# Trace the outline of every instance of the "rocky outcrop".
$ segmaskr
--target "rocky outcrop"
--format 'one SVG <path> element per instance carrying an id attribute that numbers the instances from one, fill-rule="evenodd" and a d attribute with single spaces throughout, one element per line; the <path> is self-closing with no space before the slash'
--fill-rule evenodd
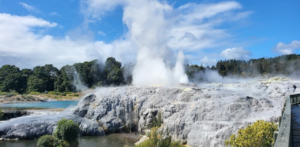
<path id="1" fill-rule="evenodd" d="M 148 88 L 130 86 L 126 87 L 114 87 L 97 89 L 95 93 L 84 98 L 76 108 L 74 114 L 78 115 L 84 118 L 93 120 L 98 122 L 98 125 L 104 129 L 106 133 L 112 133 L 122 131 L 123 128 L 132 129 L 144 132 L 151 124 L 159 112 L 163 115 L 163 135 L 171 135 L 174 140 L 185 142 L 191 146 L 224 146 L 224 141 L 227 139 L 239 129 L 261 119 L 268 121 L 276 121 L 284 102 L 288 87 L 291 81 L 274 81 L 270 82 L 258 81 L 246 81 L 245 83 L 227 84 L 207 84 L 197 88 L 181 87 L 176 88 L 146 87 Z"/>
<path id="2" fill-rule="evenodd" d="M 24 110 L 3 110 L 2 113 L 2 117 L 1 115 L 0 120 L 8 120 L 12 118 L 15 118 L 31 114 Z"/>
<path id="3" fill-rule="evenodd" d="M 241 83 L 229 84 L 200 84 L 198 88 L 182 87 L 173 88 L 153 87 L 135 87 L 131 86 L 123 87 L 113 87 L 96 89 L 94 93 L 84 97 L 74 109 L 67 114 L 55 115 L 32 118 L 24 117 L 13 119 L 5 123 L 0 123 L 0 135 L 7 138 L 12 138 L 16 137 L 24 139 L 29 139 L 34 138 L 43 134 L 48 134 L 52 133 L 56 122 L 63 117 L 73 120 L 81 124 L 80 125 L 82 135 L 102 135 L 105 133 L 112 133 L 124 131 L 136 131 L 145 132 L 160 112 L 164 121 L 161 130 L 163 130 L 163 135 L 171 135 L 172 139 L 186 143 L 190 146 L 224 146 L 224 141 L 227 139 L 239 129 L 261 119 L 268 121 L 277 121 L 287 95 L 289 95 L 289 87 L 300 82 L 290 81 L 281 81 L 275 80 L 266 82 L 257 80 L 255 81 L 242 81 Z"/>
<path id="4" fill-rule="evenodd" d="M 70 119 L 74 121 L 79 124 L 80 130 L 80 134 L 86 136 L 95 136 L 104 135 L 104 131 L 101 127 L 100 128 L 96 122 L 86 119 L 73 115 L 47 115 L 41 116 L 28 116 L 12 119 L 8 121 L 4 122 L 0 124 L 0 134 L 1 138 L 10 138 L 15 139 L 13 138 L 24 139 L 36 139 L 41 136 L 47 134 L 52 134 L 55 128 L 57 121 L 58 121 L 63 118 Z"/>

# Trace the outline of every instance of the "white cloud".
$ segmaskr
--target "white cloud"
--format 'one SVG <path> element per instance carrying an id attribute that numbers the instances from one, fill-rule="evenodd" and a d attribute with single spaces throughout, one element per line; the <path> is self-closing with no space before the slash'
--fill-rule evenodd
<path id="1" fill-rule="evenodd" d="M 204 57 L 200 60 L 201 65 L 206 66 L 211 66 L 216 65 L 217 61 L 218 60 L 210 58 L 206 56 Z"/>
<path id="2" fill-rule="evenodd" d="M 94 22 L 94 19 L 99 20 L 108 12 L 114 10 L 115 7 L 121 4 L 123 4 L 124 0 L 81 0 L 80 5 L 81 3 L 81 10 L 84 15 L 84 24 L 86 28 L 89 22 Z"/>
<path id="3" fill-rule="evenodd" d="M 29 11 L 38 12 L 39 12 L 39 10 L 33 6 L 30 5 L 23 2 L 19 2 L 19 4 Z"/>
<path id="4" fill-rule="evenodd" d="M 58 16 L 61 15 L 56 12 L 51 12 L 48 14 L 54 16 Z"/>
<path id="5" fill-rule="evenodd" d="M 50 35 L 37 33 L 36 31 L 40 29 L 47 29 L 59 26 L 56 23 L 50 22 L 31 16 L 18 16 L 0 13 L 0 64 L 12 64 L 22 68 L 31 68 L 38 65 L 52 64 L 58 67 L 68 64 L 79 62 L 89 61 L 95 59 L 105 60 L 108 56 L 113 56 L 117 58 L 117 60 L 126 61 L 135 57 L 135 47 L 130 41 L 122 40 L 116 40 L 109 44 L 99 41 L 92 42 L 90 41 L 74 41 L 68 36 L 62 39 L 57 39 Z"/>
<path id="6" fill-rule="evenodd" d="M 284 55 L 287 54 L 293 54 L 294 52 L 294 50 L 299 49 L 300 49 L 300 41 L 296 41 L 296 40 L 288 44 L 283 44 L 285 43 L 279 42 L 273 49 L 274 51 Z"/>
<path id="7" fill-rule="evenodd" d="M 98 34 L 103 36 L 107 35 L 103 32 L 101 31 L 98 31 Z"/>
<path id="8" fill-rule="evenodd" d="M 225 29 L 218 28 L 218 26 L 226 22 L 240 21 L 242 19 L 246 18 L 254 12 L 247 11 L 239 11 L 242 7 L 238 2 L 232 1 L 223 2 L 207 4 L 202 4 L 190 3 L 183 5 L 178 8 L 175 8 L 165 2 L 161 2 L 157 0 L 141 0 L 139 3 L 132 0 L 81 0 L 82 5 L 81 9 L 86 19 L 85 23 L 87 27 L 88 22 L 94 22 L 106 16 L 107 13 L 113 10 L 119 5 L 123 6 L 124 14 L 123 21 L 127 26 L 131 20 L 126 19 L 126 11 L 129 7 L 140 6 L 140 8 L 136 7 L 131 10 L 137 13 L 131 13 L 128 15 L 134 15 L 135 20 L 139 19 L 142 20 L 148 19 L 150 24 L 145 24 L 144 28 L 136 28 L 141 29 L 147 28 L 150 25 L 154 25 L 158 27 L 163 27 L 163 29 L 157 28 L 161 30 L 161 34 L 165 34 L 160 39 L 170 48 L 177 51 L 184 50 L 196 51 L 202 49 L 216 47 L 229 43 L 228 40 L 232 35 L 228 33 Z M 162 17 L 162 21 L 157 22 L 155 17 L 153 18 L 149 18 L 150 13 L 156 13 L 155 16 Z M 158 10 L 158 12 L 150 11 L 151 7 Z M 140 13 L 141 9 L 145 9 L 146 10 Z M 153 6 L 147 5 L 153 3 Z M 155 25 L 162 22 L 163 24 Z"/>
<path id="9" fill-rule="evenodd" d="M 233 47 L 235 48 L 228 48 L 222 51 L 220 55 L 224 58 L 227 59 L 235 59 L 246 60 L 250 58 L 251 54 L 252 53 L 248 50 L 241 48 L 237 48 Z"/>

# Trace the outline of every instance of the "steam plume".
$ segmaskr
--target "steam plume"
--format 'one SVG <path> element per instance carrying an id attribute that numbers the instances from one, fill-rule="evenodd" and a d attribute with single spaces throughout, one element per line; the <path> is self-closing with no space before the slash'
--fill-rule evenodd
<path id="1" fill-rule="evenodd" d="M 133 71 L 133 84 L 137 86 L 144 86 L 155 85 L 168 86 L 181 83 L 179 82 L 188 82 L 185 74 L 183 65 L 184 61 L 184 57 L 183 52 L 179 52 L 178 55 L 175 67 L 172 67 L 172 61 L 174 61 L 174 57 L 172 52 L 168 48 L 165 41 L 166 35 L 169 30 L 168 25 L 169 21 L 165 18 L 165 13 L 172 10 L 171 6 L 155 1 L 141 0 L 137 1 L 129 0 L 127 4 L 124 9 L 124 14 L 123 19 L 124 23 L 128 26 L 129 30 L 128 34 L 130 38 L 138 48 L 137 58 L 137 62 L 135 67 Z M 143 17 L 140 15 L 144 15 L 144 20 Z"/>

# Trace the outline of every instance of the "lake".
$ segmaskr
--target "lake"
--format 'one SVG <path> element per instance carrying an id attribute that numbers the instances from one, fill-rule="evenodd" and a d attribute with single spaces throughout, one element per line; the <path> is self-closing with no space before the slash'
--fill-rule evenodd
<path id="1" fill-rule="evenodd" d="M 130 134 L 118 133 L 120 134 L 113 134 L 105 136 L 99 136 L 79 137 L 78 142 L 79 140 L 79 147 L 123 147 L 126 145 L 135 145 L 133 144 L 137 141 L 138 135 Z M 0 141 L 0 146 L 3 147 L 32 147 L 36 146 L 36 140 L 20 140 L 18 141 Z"/>
<path id="2" fill-rule="evenodd" d="M 79 140 L 79 147 L 123 147 L 126 145 L 133 145 L 137 141 L 138 135 L 130 134 L 119 133 L 117 134 L 113 134 L 105 136 L 87 136 L 79 137 L 78 142 Z M 71 106 L 76 106 L 78 102 L 79 101 L 51 101 L 47 102 L 22 103 L 1 104 L 0 109 L 13 109 L 11 110 L 20 109 L 50 109 L 67 108 Z M 36 140 L 20 140 L 16 141 L 0 141 L 0 147 L 32 147 L 36 146 Z"/>
<path id="3" fill-rule="evenodd" d="M 72 106 L 76 106 L 78 102 L 79 101 L 49 101 L 47 102 L 41 102 L 23 103 L 14 103 L 4 104 L 0 104 L 0 109 L 51 109 L 66 108 Z"/>

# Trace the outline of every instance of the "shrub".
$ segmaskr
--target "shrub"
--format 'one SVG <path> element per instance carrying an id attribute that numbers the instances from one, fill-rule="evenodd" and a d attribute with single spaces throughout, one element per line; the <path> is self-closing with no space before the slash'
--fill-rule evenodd
<path id="1" fill-rule="evenodd" d="M 159 110 L 157 118 L 155 117 L 154 117 L 152 122 L 149 127 L 149 128 L 160 127 L 163 122 L 162 118 L 162 114 Z"/>
<path id="2" fill-rule="evenodd" d="M 54 141 L 54 137 L 51 135 L 45 135 L 41 137 L 40 137 L 37 142 L 37 147 L 53 147 L 54 143 L 53 145 Z"/>
<path id="3" fill-rule="evenodd" d="M 64 118 L 57 123 L 57 126 L 54 132 L 53 136 L 49 135 L 45 135 L 39 138 L 37 143 L 37 147 L 77 147 L 78 145 L 77 137 L 78 137 L 79 132 L 79 128 L 78 124 L 77 124 L 71 120 L 68 120 Z"/>
<path id="4" fill-rule="evenodd" d="M 29 95 L 40 95 L 42 93 L 38 92 L 30 92 Z"/>
<path id="5" fill-rule="evenodd" d="M 0 110 L 0 119 L 1 121 L 4 114 L 2 110 Z"/>
<path id="6" fill-rule="evenodd" d="M 11 93 L 6 93 L 5 97 L 6 96 L 7 97 L 11 97 L 15 95 Z"/>
<path id="7" fill-rule="evenodd" d="M 51 91 L 49 91 L 48 94 L 55 95 L 59 95 L 59 92 Z"/>
<path id="8" fill-rule="evenodd" d="M 29 99 L 34 99 L 34 97 L 32 96 L 27 96 L 24 98 Z"/>
<path id="9" fill-rule="evenodd" d="M 6 95 L 8 93 L 6 92 L 1 92 L 0 90 L 0 95 Z"/>
<path id="10" fill-rule="evenodd" d="M 136 147 L 183 147 L 183 145 L 182 145 L 178 142 L 174 142 L 170 141 L 172 140 L 170 136 L 169 136 L 165 138 L 162 137 L 161 134 L 158 133 L 158 129 L 155 127 L 153 128 L 151 128 L 151 132 L 148 135 L 149 139 L 145 141 L 140 144 L 135 146 Z"/>
<path id="11" fill-rule="evenodd" d="M 237 136 L 234 134 L 230 136 L 229 140 L 226 140 L 225 142 L 226 146 L 241 147 L 250 147 L 254 146 L 267 147 L 271 146 L 274 141 L 273 138 L 273 134 L 277 129 L 277 124 L 269 122 L 266 122 L 262 120 L 260 120 L 254 123 L 255 124 L 250 125 L 244 129 L 242 129 L 238 130 L 238 132 Z"/>
<path id="12" fill-rule="evenodd" d="M 65 95 L 68 93 L 64 92 L 61 92 L 51 91 L 49 92 L 48 93 L 48 94 L 55 95 L 67 96 Z"/>
<path id="13" fill-rule="evenodd" d="M 14 96 L 20 94 L 14 90 L 10 90 L 10 92 L 6 92 L 5 95 L 7 97 L 9 97 Z"/>
<path id="14" fill-rule="evenodd" d="M 71 143 L 77 140 L 78 135 L 80 130 L 78 124 L 77 124 L 71 120 L 68 120 L 63 118 L 57 123 L 57 127 L 54 133 L 54 137 L 59 140 L 68 141 L 66 142 Z"/>

